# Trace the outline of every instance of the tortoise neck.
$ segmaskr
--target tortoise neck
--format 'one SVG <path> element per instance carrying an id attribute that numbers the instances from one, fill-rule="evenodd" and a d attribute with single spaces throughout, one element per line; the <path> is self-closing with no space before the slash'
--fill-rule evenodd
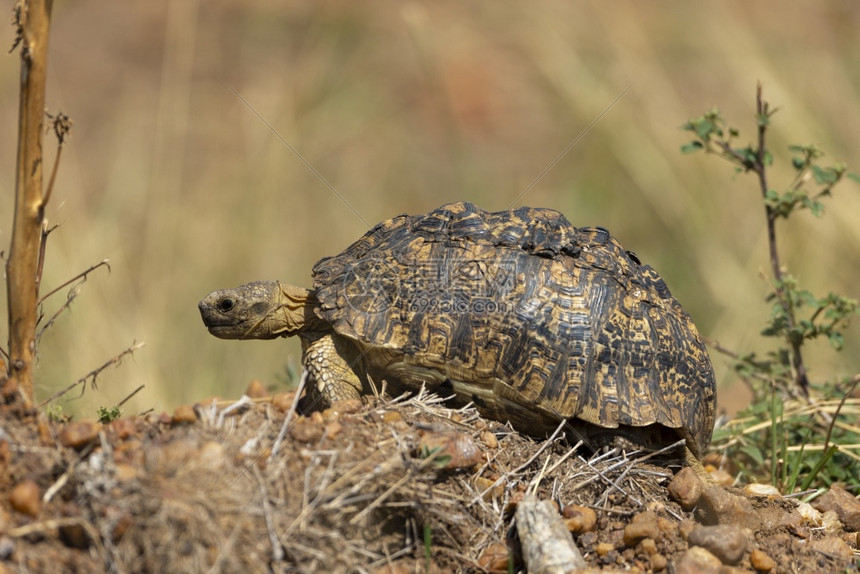
<path id="1" fill-rule="evenodd" d="M 287 337 L 295 335 L 301 332 L 308 332 L 329 330 L 328 324 L 320 318 L 317 312 L 318 303 L 315 290 L 308 289 L 278 282 L 277 304 L 269 315 L 268 320 L 273 321 L 274 325 L 271 331 L 276 336 Z"/>

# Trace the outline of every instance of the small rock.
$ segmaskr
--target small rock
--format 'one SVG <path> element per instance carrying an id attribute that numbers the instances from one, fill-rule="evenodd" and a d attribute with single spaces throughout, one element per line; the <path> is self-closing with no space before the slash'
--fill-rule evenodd
<path id="1" fill-rule="evenodd" d="M 480 439 L 488 448 L 493 449 L 498 448 L 498 440 L 494 433 L 487 431 L 483 431 L 480 435 Z"/>
<path id="2" fill-rule="evenodd" d="M 572 534 L 578 534 L 591 531 L 595 529 L 597 521 L 596 513 L 590 508 L 574 505 L 566 505 L 562 513 L 566 527 Z"/>
<path id="3" fill-rule="evenodd" d="M 816 551 L 846 560 L 853 557 L 853 551 L 839 536 L 828 536 L 827 537 L 816 540 L 811 543 L 811 547 Z"/>
<path id="4" fill-rule="evenodd" d="M 645 511 L 634 516 L 631 522 L 624 529 L 623 539 L 626 546 L 633 547 L 644 538 L 659 539 L 661 533 L 657 521 L 657 517 L 653 512 Z"/>
<path id="5" fill-rule="evenodd" d="M 21 513 L 34 517 L 38 515 L 41 505 L 39 489 L 35 482 L 31 480 L 25 480 L 18 483 L 12 490 L 9 496 L 10 503 L 13 509 Z"/>
<path id="6" fill-rule="evenodd" d="M 657 547 L 656 543 L 653 539 L 649 538 L 644 538 L 639 544 L 639 548 L 646 554 L 650 556 L 657 552 Z"/>
<path id="7" fill-rule="evenodd" d="M 312 423 L 319 424 L 326 422 L 326 417 L 319 411 L 313 411 L 308 415 L 307 420 L 311 421 Z M 331 411 L 332 414 L 336 411 Z"/>
<path id="8" fill-rule="evenodd" d="M 495 572 L 504 573 L 508 572 L 509 556 L 509 550 L 506 545 L 499 543 L 493 543 L 488 546 L 481 554 L 478 559 L 479 566 L 490 572 Z"/>
<path id="9" fill-rule="evenodd" d="M 70 423 L 64 427 L 59 436 L 60 443 L 64 446 L 78 450 L 82 449 L 97 438 L 102 427 L 101 424 L 95 421 L 80 421 Z"/>
<path id="10" fill-rule="evenodd" d="M 694 546 L 687 551 L 675 564 L 674 570 L 675 574 L 718 574 L 723 566 L 720 560 L 715 556 L 702 547 Z"/>
<path id="11" fill-rule="evenodd" d="M 805 502 L 800 502 L 796 508 L 796 512 L 802 517 L 804 521 L 816 527 L 821 525 L 823 517 L 822 513 L 817 510 L 810 504 Z"/>
<path id="12" fill-rule="evenodd" d="M 385 411 L 382 416 L 382 422 L 387 423 L 395 423 L 403 421 L 403 418 L 400 412 L 396 411 Z"/>
<path id="13" fill-rule="evenodd" d="M 733 524 L 756 531 L 761 527 L 761 520 L 749 500 L 743 497 L 730 493 L 721 486 L 709 485 L 704 488 L 695 512 L 697 520 L 704 525 Z"/>
<path id="14" fill-rule="evenodd" d="M 139 467 L 123 462 L 115 464 L 115 475 L 116 480 L 122 483 L 128 482 L 137 478 L 141 475 L 141 470 Z"/>
<path id="15" fill-rule="evenodd" d="M 757 483 L 752 483 L 743 487 L 744 493 L 750 496 L 770 496 L 781 497 L 781 494 L 777 488 L 772 485 Z"/>
<path id="16" fill-rule="evenodd" d="M 741 529 L 736 526 L 726 524 L 713 526 L 698 526 L 691 531 L 687 540 L 690 545 L 703 547 L 725 564 L 734 565 L 738 564 L 746 552 L 748 544 L 748 539 Z"/>
<path id="17" fill-rule="evenodd" d="M 822 514 L 821 525 L 823 528 L 825 533 L 832 534 L 840 533 L 843 529 L 842 524 L 837 513 L 831 509 Z"/>
<path id="18" fill-rule="evenodd" d="M 595 550 L 598 556 L 603 557 L 607 555 L 614 550 L 614 546 L 612 544 L 605 542 L 601 542 L 596 545 Z"/>
<path id="19" fill-rule="evenodd" d="M 132 436 L 136 433 L 136 424 L 134 419 L 129 417 L 124 417 L 110 422 L 107 426 L 107 429 L 110 434 L 120 440 L 124 440 Z"/>
<path id="20" fill-rule="evenodd" d="M 180 405 L 174 410 L 171 422 L 173 425 L 184 424 L 191 424 L 196 422 L 197 416 L 192 406 L 190 405 Z"/>
<path id="21" fill-rule="evenodd" d="M 832 510 L 836 512 L 840 520 L 847 530 L 856 531 L 860 531 L 860 501 L 848 492 L 836 485 L 832 485 L 828 491 L 817 499 L 812 503 L 813 507 L 822 512 Z"/>
<path id="22" fill-rule="evenodd" d="M 470 468 L 483 461 L 483 454 L 470 435 L 462 432 L 429 432 L 422 436 L 419 445 L 419 454 L 423 457 L 427 457 L 436 452 L 434 462 L 438 462 L 440 467 L 449 470 Z"/>
<path id="23" fill-rule="evenodd" d="M 672 480 L 668 486 L 668 492 L 670 497 L 681 505 L 684 510 L 689 511 L 695 507 L 699 500 L 702 494 L 704 485 L 702 481 L 691 467 L 684 467 Z"/>
<path id="24" fill-rule="evenodd" d="M 325 425 L 324 431 L 324 435 L 328 438 L 333 439 L 339 435 L 343 430 L 343 425 L 339 422 L 335 420 L 330 422 Z"/>
<path id="25" fill-rule="evenodd" d="M 295 392 L 281 392 L 273 394 L 271 402 L 273 407 L 280 412 L 283 413 L 289 410 L 295 400 Z"/>
<path id="26" fill-rule="evenodd" d="M 651 568 L 654 572 L 658 572 L 664 570 L 667 565 L 667 560 L 665 556 L 658 553 L 651 555 L 650 560 Z"/>
<path id="27" fill-rule="evenodd" d="M 303 417 L 298 418 L 290 430 L 290 434 L 297 442 L 306 443 L 318 442 L 322 438 L 323 430 L 322 426 L 311 418 Z"/>
<path id="28" fill-rule="evenodd" d="M 258 380 L 254 378 L 249 384 L 244 393 L 247 397 L 252 398 L 260 398 L 267 397 L 269 394 L 263 384 Z"/>
<path id="29" fill-rule="evenodd" d="M 776 568 L 776 561 L 763 551 L 756 549 L 751 552 L 749 558 L 751 566 L 758 572 L 769 572 Z"/>
<path id="30" fill-rule="evenodd" d="M 331 406 L 331 410 L 340 415 L 359 413 L 363 408 L 363 402 L 359 399 L 347 399 L 334 402 Z"/>

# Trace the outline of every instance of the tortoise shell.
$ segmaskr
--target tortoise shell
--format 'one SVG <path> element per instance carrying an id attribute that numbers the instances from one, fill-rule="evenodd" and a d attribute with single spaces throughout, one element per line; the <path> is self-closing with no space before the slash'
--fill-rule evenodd
<path id="1" fill-rule="evenodd" d="M 378 224 L 341 254 L 317 262 L 313 272 L 319 314 L 339 334 L 358 343 L 367 375 L 411 388 L 423 382 L 437 390 L 452 389 L 463 401 L 472 400 L 483 413 L 527 431 L 554 428 L 561 419 L 583 422 L 594 427 L 636 432 L 643 427 L 656 428 L 685 439 L 690 450 L 699 457 L 710 441 L 715 411 L 715 378 L 707 350 L 692 321 L 658 274 L 600 227 L 574 228 L 559 211 L 527 207 L 490 213 L 468 203 L 452 203 L 424 215 L 401 215 Z"/>

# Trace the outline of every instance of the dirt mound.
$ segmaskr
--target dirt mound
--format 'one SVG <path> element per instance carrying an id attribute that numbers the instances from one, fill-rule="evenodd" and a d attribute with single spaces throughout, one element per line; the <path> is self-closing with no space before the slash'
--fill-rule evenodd
<path id="1" fill-rule="evenodd" d="M 104 426 L 96 423 L 46 424 L 4 413 L 0 438 L 0 572 L 312 572 L 508 572 L 508 560 L 522 570 L 520 543 L 513 520 L 518 503 L 527 495 L 554 502 L 589 568 L 645 572 L 664 571 L 688 572 L 729 567 L 742 571 L 839 572 L 856 570 L 856 532 L 845 532 L 835 514 L 800 515 L 796 501 L 777 496 L 753 496 L 696 484 L 697 479 L 654 464 L 654 457 L 613 451 L 591 456 L 560 438 L 536 443 L 498 423 L 484 420 L 472 409 L 449 410 L 433 395 L 337 404 L 335 409 L 290 419 L 287 433 L 279 440 L 293 396 L 278 395 L 234 405 L 213 402 L 167 415 L 120 419 Z M 703 491 L 693 503 L 678 495 L 678 487 Z"/>

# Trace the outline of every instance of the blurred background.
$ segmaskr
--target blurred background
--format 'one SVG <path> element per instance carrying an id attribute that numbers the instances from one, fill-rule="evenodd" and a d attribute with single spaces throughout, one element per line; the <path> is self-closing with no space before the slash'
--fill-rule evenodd
<path id="1" fill-rule="evenodd" d="M 93 417 L 96 407 L 114 405 L 140 384 L 147 385 L 124 410 L 166 409 L 214 395 L 237 398 L 252 378 L 280 388 L 299 367 L 298 341 L 223 342 L 208 335 L 199 318 L 196 302 L 209 291 L 263 278 L 310 285 L 310 269 L 318 258 L 338 253 L 375 223 L 400 213 L 422 213 L 449 201 L 468 200 L 492 211 L 516 204 L 558 208 L 575 225 L 602 225 L 661 273 L 706 337 L 738 351 L 768 349 L 758 335 L 769 314 L 763 274 L 768 268 L 763 210 L 755 180 L 713 157 L 681 155 L 678 148 L 690 139 L 679 126 L 715 105 L 742 131 L 742 144 L 753 138 L 755 82 L 762 81 L 766 99 L 779 108 L 769 139 L 777 161 L 771 184 L 788 184 L 792 175 L 786 145 L 814 143 L 860 172 L 860 4 L 850 0 L 817 2 L 553 1 L 533 3 L 296 1 L 282 4 L 223 1 L 77 2 L 55 3 L 48 84 L 48 109 L 68 113 L 75 123 L 48 211 L 49 222 L 61 224 L 48 241 L 43 293 L 106 257 L 112 272 L 94 271 L 71 308 L 42 338 L 37 376 L 37 400 L 73 382 L 136 341 L 147 345 L 99 378 L 99 389 L 65 405 L 66 411 Z M 784 262 L 812 292 L 860 296 L 860 186 L 848 181 L 837 188 L 822 220 L 803 212 L 778 228 Z M 0 247 L 8 251 L 13 203 L 19 64 L 18 52 L 0 58 Z M 806 354 L 813 381 L 860 371 L 860 321 L 855 321 L 838 356 L 822 343 Z M 725 357 L 713 352 L 724 408 L 734 411 L 748 399 Z M 530 189 L 536 178 L 580 135 L 577 144 Z M 46 303 L 46 317 L 64 301 L 66 288 Z M 12 46 L 13 30 L 5 26 L 0 45 Z M 292 146 L 325 181 L 313 173 L 287 146 Z M 56 151 L 50 136 L 44 146 L 50 159 Z M 0 341 L 9 337 L 4 313 Z"/>

